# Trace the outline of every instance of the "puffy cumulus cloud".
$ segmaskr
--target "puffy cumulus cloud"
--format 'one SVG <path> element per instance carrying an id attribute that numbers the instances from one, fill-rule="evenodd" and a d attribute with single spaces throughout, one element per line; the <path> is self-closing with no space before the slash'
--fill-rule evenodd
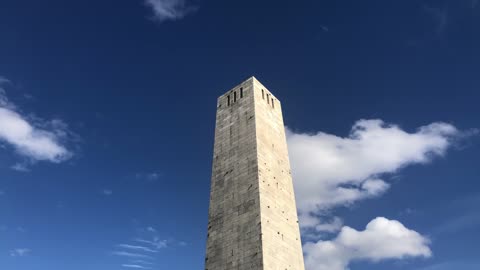
<path id="1" fill-rule="evenodd" d="M 318 213 L 340 205 L 347 205 L 359 200 L 380 195 L 388 189 L 389 185 L 384 179 L 385 174 L 393 173 L 401 168 L 411 164 L 426 163 L 436 156 L 442 156 L 451 144 L 453 139 L 462 134 L 451 124 L 439 122 L 420 127 L 416 132 L 410 133 L 403 130 L 395 125 L 385 123 L 381 120 L 358 120 L 347 137 L 340 137 L 321 132 L 314 134 L 297 133 L 287 129 L 287 137 L 296 193 L 297 203 L 302 220 L 309 220 L 312 227 L 318 224 L 311 220 Z"/>
<path id="2" fill-rule="evenodd" d="M 154 17 L 157 21 L 161 22 L 169 20 L 178 20 L 183 18 L 189 13 L 197 9 L 187 4 L 185 0 L 145 0 L 145 4 L 150 7 L 153 11 Z"/>
<path id="3" fill-rule="evenodd" d="M 307 243 L 304 247 L 306 268 L 310 270 L 345 270 L 351 261 L 358 260 L 368 260 L 376 262 L 381 260 L 390 259 L 399 259 L 409 257 L 430 257 L 432 253 L 428 245 L 430 241 L 418 233 L 405 227 L 404 225 L 397 221 L 380 217 L 371 221 L 366 227 L 365 231 L 358 231 L 347 226 L 343 227 L 338 235 L 335 239 L 328 241 L 319 241 L 315 243 Z"/>
<path id="4" fill-rule="evenodd" d="M 2 85 L 7 81 L 0 79 L 0 140 L 10 145 L 15 149 L 17 153 L 33 162 L 38 161 L 48 161 L 58 163 L 63 161 L 71 157 L 72 153 L 66 149 L 62 142 L 66 137 L 69 132 L 65 123 L 59 120 L 46 121 L 38 118 L 27 117 L 19 113 L 15 105 L 8 100 Z M 14 169 L 20 169 L 20 167 L 14 165 Z M 22 164 L 24 171 L 26 167 Z"/>
<path id="5" fill-rule="evenodd" d="M 387 124 L 381 120 L 359 120 L 353 126 L 348 136 L 340 137 L 321 132 L 313 134 L 299 133 L 287 129 L 287 138 L 292 166 L 300 224 L 303 232 L 303 236 L 307 241 L 304 248 L 307 270 L 346 270 L 352 260 L 368 260 L 373 262 L 385 259 L 400 259 L 406 257 L 431 256 L 427 239 L 416 232 L 405 228 L 400 222 L 381 218 L 374 219 L 369 223 L 364 231 L 359 231 L 343 225 L 341 218 L 332 216 L 335 207 L 349 205 L 360 200 L 381 195 L 389 189 L 388 176 L 409 165 L 429 163 L 434 157 L 443 156 L 456 139 L 476 133 L 460 131 L 451 124 L 439 122 L 420 127 L 415 132 L 408 132 L 393 124 Z M 325 236 L 333 236 L 332 240 L 327 241 Z M 338 232 L 338 236 L 331 235 Z"/>

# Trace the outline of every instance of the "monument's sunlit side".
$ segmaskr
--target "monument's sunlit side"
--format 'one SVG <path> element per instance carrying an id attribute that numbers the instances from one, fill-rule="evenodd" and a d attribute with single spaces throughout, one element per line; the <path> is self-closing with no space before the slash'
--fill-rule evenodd
<path id="1" fill-rule="evenodd" d="M 210 200 L 207 248 L 205 263 L 205 270 L 304 270 L 303 256 L 296 208 L 280 100 L 276 99 L 256 78 L 252 77 L 242 83 L 218 98 Z"/>

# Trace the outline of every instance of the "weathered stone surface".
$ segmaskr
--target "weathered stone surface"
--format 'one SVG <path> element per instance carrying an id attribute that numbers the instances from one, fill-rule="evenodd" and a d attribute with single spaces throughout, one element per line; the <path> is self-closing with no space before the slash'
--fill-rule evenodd
<path id="1" fill-rule="evenodd" d="M 207 247 L 205 270 L 242 270 L 246 269 L 261 270 L 303 270 L 304 266 L 298 222 L 280 101 L 273 96 L 259 81 L 252 77 L 218 98 L 210 200 Z"/>

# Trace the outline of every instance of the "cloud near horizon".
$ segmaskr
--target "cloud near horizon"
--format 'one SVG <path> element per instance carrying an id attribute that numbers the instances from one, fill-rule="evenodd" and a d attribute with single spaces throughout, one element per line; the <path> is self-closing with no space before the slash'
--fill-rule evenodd
<path id="1" fill-rule="evenodd" d="M 20 113 L 15 105 L 8 100 L 5 90 L 1 87 L 9 81 L 3 78 L 0 81 L 0 142 L 6 143 L 14 148 L 16 153 L 26 158 L 31 162 L 42 161 L 47 161 L 55 163 L 59 163 L 70 158 L 72 154 L 62 143 L 68 133 L 66 124 L 60 120 L 56 119 L 50 121 L 46 121 L 38 118 L 28 117 Z M 18 165 L 14 165 L 13 169 L 19 169 Z M 22 168 L 26 169 L 25 164 L 22 164 Z"/>
<path id="2" fill-rule="evenodd" d="M 409 165 L 430 163 L 433 158 L 443 156 L 456 139 L 468 134 L 447 123 L 437 122 L 420 127 L 414 132 L 410 133 L 403 130 L 397 125 L 387 124 L 381 120 L 359 120 L 353 126 L 348 136 L 341 137 L 321 132 L 312 134 L 295 132 L 287 128 L 287 138 L 295 188 L 300 225 L 307 242 L 304 246 L 307 270 L 346 270 L 351 260 L 363 260 L 378 261 L 384 259 L 396 259 L 421 256 L 429 257 L 431 253 L 428 240 L 416 232 L 408 229 L 399 222 L 380 217 L 373 220 L 368 224 L 365 231 L 360 232 L 343 225 L 343 221 L 338 217 L 332 217 L 332 210 L 337 207 L 351 205 L 360 200 L 380 196 L 389 189 L 388 177 Z M 317 240 L 325 237 L 325 233 L 333 234 L 339 232 L 338 236 L 331 241 Z"/>
<path id="3" fill-rule="evenodd" d="M 347 226 L 343 227 L 338 235 L 335 239 L 328 241 L 319 241 L 316 243 L 308 243 L 304 245 L 305 259 L 306 268 L 310 270 L 342 270 L 347 269 L 349 262 L 356 260 L 367 260 L 375 262 L 386 259 L 399 259 L 409 257 L 429 257 L 433 254 L 428 246 L 429 240 L 418 233 L 412 230 L 407 229 L 404 225 L 395 220 L 389 220 L 382 217 L 378 217 L 367 224 L 365 231 L 358 231 Z"/>
<path id="4" fill-rule="evenodd" d="M 187 4 L 186 0 L 145 0 L 145 4 L 152 9 L 155 21 L 162 22 L 170 20 L 173 21 L 178 20 L 183 18 L 190 13 L 196 10 L 196 8 Z"/>

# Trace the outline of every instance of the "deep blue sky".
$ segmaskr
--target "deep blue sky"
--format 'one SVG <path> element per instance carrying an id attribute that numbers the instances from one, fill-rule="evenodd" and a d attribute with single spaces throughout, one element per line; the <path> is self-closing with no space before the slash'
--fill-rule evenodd
<path id="1" fill-rule="evenodd" d="M 166 247 L 153 254 L 155 258 L 153 269 L 202 269 L 204 259 L 216 97 L 253 74 L 282 101 L 285 124 L 294 130 L 309 132 L 321 131 L 345 137 L 358 119 L 382 119 L 412 133 L 418 127 L 437 121 L 448 122 L 462 131 L 480 127 L 480 5 L 473 1 L 369 1 L 206 1 L 188 2 L 193 8 L 183 19 L 159 22 L 152 19 L 152 10 L 141 1 L 31 1 L 1 1 L 0 6 L 0 76 L 11 80 L 4 88 L 9 99 L 23 115 L 48 119 L 62 119 L 74 135 L 64 144 L 74 155 L 67 161 L 56 163 L 42 161 L 28 165 L 28 173 L 10 168 L 24 159 L 6 143 L 0 150 L 0 257 L 0 268 L 8 270 L 106 270 L 121 269 L 126 259 L 112 253 L 135 238 L 166 240 Z M 414 269 L 441 264 L 438 269 L 479 269 L 478 244 L 480 240 L 480 215 L 477 208 L 480 203 L 479 164 L 480 146 L 478 136 L 471 136 L 453 146 L 446 155 L 426 165 L 412 166 L 398 172 L 389 191 L 381 197 L 360 202 L 351 207 L 335 209 L 348 226 L 361 230 L 377 215 L 399 220 L 406 226 L 430 238 L 433 257 L 383 261 L 379 263 L 355 262 L 351 269 Z M 24 256 L 11 256 L 14 249 L 29 249 Z"/>

